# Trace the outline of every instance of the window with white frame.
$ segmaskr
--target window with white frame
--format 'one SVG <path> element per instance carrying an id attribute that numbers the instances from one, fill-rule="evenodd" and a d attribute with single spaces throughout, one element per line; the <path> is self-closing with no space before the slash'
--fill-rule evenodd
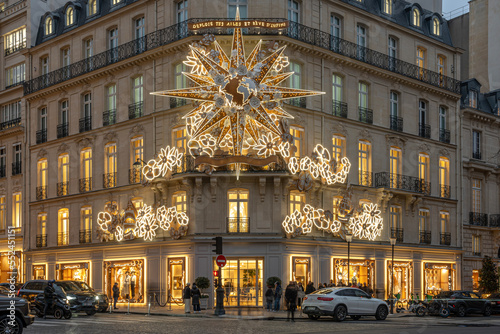
<path id="1" fill-rule="evenodd" d="M 419 212 L 419 231 L 422 232 L 427 232 L 429 228 L 429 218 L 430 214 L 428 209 L 420 209 Z"/>
<path id="2" fill-rule="evenodd" d="M 332 93 L 333 101 L 340 102 L 342 102 L 343 98 L 342 99 L 343 91 L 343 79 L 340 75 L 334 74 L 332 76 Z"/>
<path id="3" fill-rule="evenodd" d="M 332 140 L 333 145 L 332 150 L 332 159 L 333 159 L 338 163 L 340 162 L 342 158 L 346 156 L 345 148 L 346 142 L 345 137 L 338 135 L 333 135 Z"/>
<path id="4" fill-rule="evenodd" d="M 70 65 L 71 64 L 70 55 L 70 47 L 66 47 L 61 50 L 61 63 L 62 67 L 65 67 Z"/>
<path id="5" fill-rule="evenodd" d="M 368 108 L 368 86 L 366 83 L 360 82 L 358 84 L 358 106 L 361 108 Z"/>
<path id="6" fill-rule="evenodd" d="M 292 22 L 299 23 L 300 17 L 300 5 L 298 1 L 292 0 L 288 0 L 288 20 Z"/>
<path id="7" fill-rule="evenodd" d="M 249 210 L 249 191 L 246 189 L 230 189 L 227 194 L 228 200 L 228 233 L 245 233 L 249 232 L 249 220 L 248 216 Z"/>
<path id="8" fill-rule="evenodd" d="M 186 212 L 187 210 L 187 196 L 185 191 L 178 191 L 173 194 L 172 199 L 172 205 L 176 208 L 177 212 Z"/>
<path id="9" fill-rule="evenodd" d="M 37 185 L 38 187 L 42 187 L 46 189 L 47 185 L 48 177 L 48 162 L 46 158 L 42 159 L 40 159 L 37 163 L 37 175 L 38 173 L 37 181 Z M 41 199 L 45 198 L 45 196 L 39 196 L 43 198 L 38 198 L 38 192 L 37 195 L 37 199 Z"/>
<path id="10" fill-rule="evenodd" d="M 176 4 L 176 13 L 177 23 L 180 23 L 186 21 L 188 18 L 188 0 L 181 0 L 183 1 L 178 1 Z"/>
<path id="11" fill-rule="evenodd" d="M 64 196 L 68 194 L 69 171 L 69 155 L 68 153 L 64 153 L 58 156 L 58 196 Z"/>
<path id="12" fill-rule="evenodd" d="M 39 129 L 43 131 L 46 131 L 47 129 L 47 109 L 48 108 L 44 107 L 40 109 Z"/>
<path id="13" fill-rule="evenodd" d="M 187 77 L 181 73 L 186 72 L 186 65 L 182 62 L 175 65 L 174 70 L 175 85 L 175 89 L 186 88 L 187 86 Z"/>
<path id="14" fill-rule="evenodd" d="M 392 0 L 383 0 L 383 12 L 388 15 L 392 15 Z"/>
<path id="15" fill-rule="evenodd" d="M 92 149 L 88 148 L 86 148 L 81 151 L 80 155 L 81 167 L 81 174 L 80 172 L 81 179 L 85 179 L 89 181 L 92 177 Z M 87 191 L 91 190 L 91 189 L 90 185 L 89 187 L 85 187 L 85 191 Z"/>
<path id="16" fill-rule="evenodd" d="M 12 53 L 18 50 L 22 49 L 26 47 L 26 27 L 23 27 L 23 28 L 10 32 L 5 35 L 4 41 L 5 55 L 11 54 Z"/>
<path id="17" fill-rule="evenodd" d="M 67 100 L 63 100 L 60 105 L 60 123 L 61 125 L 65 125 L 67 126 L 69 118 L 69 101 Z"/>
<path id="18" fill-rule="evenodd" d="M 477 213 L 481 213 L 482 207 L 482 183 L 480 179 L 478 179 L 474 178 L 473 180 L 472 178 L 472 212 Z"/>
<path id="19" fill-rule="evenodd" d="M 46 236 L 47 218 L 47 213 L 45 212 L 41 212 L 38 214 L 37 221 L 37 236 Z M 42 245 L 39 246 L 47 246 L 45 245 L 47 244 L 43 245 L 43 241 L 42 240 Z M 38 240 L 37 243 L 38 245 Z"/>
<path id="20" fill-rule="evenodd" d="M 66 26 L 70 26 L 74 24 L 75 20 L 74 15 L 74 9 L 72 6 L 68 6 L 65 13 L 65 24 Z"/>
<path id="21" fill-rule="evenodd" d="M 91 231 L 92 229 L 92 207 L 90 206 L 83 206 L 81 209 L 81 216 L 80 231 Z"/>
<path id="22" fill-rule="evenodd" d="M 70 244 L 69 243 L 69 209 L 65 208 L 58 210 L 58 246 L 62 246 Z"/>
<path id="23" fill-rule="evenodd" d="M 116 94 L 117 96 L 116 89 L 116 84 L 110 84 L 106 89 L 106 107 L 108 111 L 115 111 L 116 109 Z"/>
<path id="24" fill-rule="evenodd" d="M 142 103 L 143 101 L 143 77 L 142 75 L 136 77 L 132 79 L 132 103 Z"/>
<path id="25" fill-rule="evenodd" d="M 402 152 L 401 148 L 397 147 L 391 147 L 390 150 L 390 165 L 391 181 L 392 179 L 391 186 L 393 188 L 398 188 L 399 186 L 399 177 L 402 173 Z"/>
<path id="26" fill-rule="evenodd" d="M 363 60 L 365 59 L 367 43 L 367 31 L 366 27 L 363 26 L 358 24 L 357 27 L 356 31 L 357 51 L 357 55 L 358 59 Z"/>
<path id="27" fill-rule="evenodd" d="M 44 32 L 45 36 L 51 35 L 54 31 L 53 22 L 53 20 L 51 16 L 47 16 L 45 20 L 44 27 Z"/>
<path id="28" fill-rule="evenodd" d="M 342 18 L 337 15 L 332 14 L 330 18 L 330 33 L 334 38 L 338 39 L 342 38 Z"/>
<path id="29" fill-rule="evenodd" d="M 5 231 L 6 227 L 6 222 L 7 224 L 6 217 L 6 197 L 4 196 L 0 196 L 0 229 L 1 231 Z"/>
<path id="30" fill-rule="evenodd" d="M 145 36 L 145 19 L 144 17 L 140 17 L 140 18 L 135 19 L 134 24 L 135 39 L 137 39 L 141 38 Z"/>
<path id="31" fill-rule="evenodd" d="M 448 233 L 450 232 L 450 228 L 449 224 L 450 218 L 449 212 L 445 211 L 440 211 L 440 223 L 441 233 Z"/>
<path id="32" fill-rule="evenodd" d="M 89 38 L 85 40 L 84 41 L 84 58 L 87 59 L 93 56 L 93 38 Z"/>
<path id="33" fill-rule="evenodd" d="M 116 187 L 117 158 L 117 148 L 116 143 L 110 143 L 105 145 L 105 162 L 104 166 L 105 172 L 105 177 L 104 182 L 105 188 Z"/>
<path id="34" fill-rule="evenodd" d="M 421 15 L 419 9 L 415 8 L 413 8 L 412 11 L 412 17 L 411 21 L 413 26 L 420 27 L 421 21 L 420 23 L 421 17 Z"/>
<path id="35" fill-rule="evenodd" d="M 94 15 L 97 14 L 97 0 L 89 0 L 87 6 L 87 16 L 89 17 Z"/>
<path id="36" fill-rule="evenodd" d="M 450 167 L 449 163 L 449 159 L 441 156 L 439 159 L 439 176 L 440 192 L 440 196 L 442 197 L 449 198 L 450 196 L 450 190 L 449 183 L 450 185 L 449 175 L 449 171 Z"/>
<path id="37" fill-rule="evenodd" d="M 179 149 L 179 148 L 183 148 L 185 153 L 187 150 L 187 133 L 186 128 L 187 127 L 183 126 L 181 127 L 177 127 L 173 129 L 173 136 L 174 146 Z"/>
<path id="38" fill-rule="evenodd" d="M 303 153 L 303 147 L 304 129 L 296 126 L 291 126 L 290 129 L 290 133 L 293 139 L 292 143 L 293 143 L 296 149 L 295 156 L 300 158 Z"/>
<path id="39" fill-rule="evenodd" d="M 7 147 L 3 146 L 1 147 L 0 148 L 0 177 L 2 178 L 6 176 L 6 148 Z"/>
<path id="40" fill-rule="evenodd" d="M 391 229 L 395 230 L 403 228 L 402 227 L 402 222 L 401 215 L 402 211 L 401 206 L 391 206 L 390 209 L 390 223 Z"/>
<path id="41" fill-rule="evenodd" d="M 289 213 L 290 215 L 294 213 L 296 211 L 302 212 L 303 208 L 305 205 L 305 199 L 306 201 L 305 195 L 303 192 L 295 191 L 290 191 L 290 200 Z"/>
<path id="42" fill-rule="evenodd" d="M 21 101 L 18 101 L 5 105 L 2 106 L 0 117 L 0 121 L 1 123 L 10 121 L 15 120 L 19 120 L 20 122 L 21 114 Z"/>
<path id="43" fill-rule="evenodd" d="M 478 256 L 482 255 L 481 254 L 481 237 L 478 235 L 473 235 L 472 238 L 472 249 L 473 255 Z"/>
<path id="44" fill-rule="evenodd" d="M 441 24 L 438 18 L 433 18 L 432 23 L 432 31 L 434 35 L 439 36 L 441 35 Z"/>
<path id="45" fill-rule="evenodd" d="M 419 69 L 419 75 L 421 79 L 424 77 L 425 63 L 425 57 L 426 53 L 424 49 L 419 47 L 418 49 L 417 47 L 416 60 L 416 64 Z"/>
<path id="46" fill-rule="evenodd" d="M 358 158 L 359 180 L 359 185 L 367 186 L 371 186 L 372 182 L 371 169 L 371 142 L 364 140 L 360 140 L 358 144 Z"/>
<path id="47" fill-rule="evenodd" d="M 430 160 L 429 155 L 425 153 L 419 153 L 418 161 L 419 177 L 420 180 L 425 182 L 429 182 L 430 174 L 429 176 Z"/>
<path id="48" fill-rule="evenodd" d="M 473 158 L 477 159 L 481 159 L 481 132 L 474 130 L 472 132 L 473 141 L 472 139 L 472 148 Z"/>
<path id="49" fill-rule="evenodd" d="M 133 169 L 133 163 L 138 162 L 142 164 L 143 156 L 143 138 L 144 137 L 140 136 L 139 137 L 135 137 L 131 139 L 131 165 Z"/>
<path id="50" fill-rule="evenodd" d="M 391 91 L 390 94 L 390 114 L 391 118 L 394 118 L 398 117 L 399 115 L 399 95 L 397 92 Z M 392 119 L 391 120 L 391 126 L 392 124 Z"/>
<path id="51" fill-rule="evenodd" d="M 6 69 L 5 86 L 6 88 L 12 86 L 19 84 L 25 81 L 25 64 L 23 63 L 8 68 Z"/>
<path id="52" fill-rule="evenodd" d="M 12 197 L 12 225 L 14 228 L 18 228 L 22 227 L 22 194 L 23 193 L 19 192 L 18 193 L 14 193 Z"/>
<path id="53" fill-rule="evenodd" d="M 439 126 L 440 130 L 446 130 L 447 128 L 447 111 L 445 107 L 440 106 L 439 109 Z"/>
<path id="54" fill-rule="evenodd" d="M 83 115 L 81 115 L 85 118 L 90 118 L 92 114 L 92 100 L 91 93 L 85 93 L 83 96 L 83 111 L 82 109 Z"/>
<path id="55" fill-rule="evenodd" d="M 19 166 L 21 165 L 22 157 L 22 147 L 21 143 L 17 143 L 13 145 L 14 157 L 14 163 Z"/>
<path id="56" fill-rule="evenodd" d="M 476 90 L 470 90 L 469 93 L 469 107 L 473 108 L 477 108 L 478 104 L 478 95 Z"/>
<path id="57" fill-rule="evenodd" d="M 108 46 L 110 50 L 114 49 L 114 48 L 118 47 L 118 28 L 113 28 L 108 31 Z"/>
<path id="58" fill-rule="evenodd" d="M 421 126 L 426 125 L 427 123 L 427 104 L 425 101 L 421 100 L 419 102 L 419 122 Z"/>

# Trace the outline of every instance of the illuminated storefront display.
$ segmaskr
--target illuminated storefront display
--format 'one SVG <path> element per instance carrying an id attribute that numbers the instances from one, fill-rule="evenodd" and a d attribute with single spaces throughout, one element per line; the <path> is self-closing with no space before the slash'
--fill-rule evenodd
<path id="1" fill-rule="evenodd" d="M 479 292 L 479 270 L 474 270 L 472 271 L 472 275 L 473 291 L 477 292 L 478 290 Z"/>
<path id="2" fill-rule="evenodd" d="M 349 271 L 351 276 L 349 281 L 348 276 L 347 259 L 333 259 L 333 271 L 334 275 L 333 279 L 336 285 L 342 284 L 347 285 L 348 281 L 352 284 L 365 284 L 372 289 L 374 289 L 374 276 L 375 274 L 374 269 L 375 261 L 371 260 L 350 260 L 350 267 Z"/>
<path id="3" fill-rule="evenodd" d="M 33 279 L 38 280 L 36 279 L 40 279 L 42 280 L 47 279 L 46 274 L 46 265 L 44 264 L 40 264 L 42 265 L 34 265 L 32 266 L 33 272 Z"/>
<path id="4" fill-rule="evenodd" d="M 178 301 L 182 301 L 182 291 L 185 286 L 186 282 L 186 276 L 185 269 L 186 267 L 185 258 L 170 258 L 168 261 L 168 289 L 172 300 Z"/>
<path id="5" fill-rule="evenodd" d="M 227 259 L 227 263 L 221 270 L 221 278 L 222 286 L 225 291 L 225 300 L 224 302 L 226 306 L 263 306 L 263 260 L 249 259 Z M 213 265 L 213 270 L 217 270 L 218 268 L 214 260 Z"/>
<path id="6" fill-rule="evenodd" d="M 311 279 L 311 274 L 310 270 L 311 266 L 310 259 L 309 257 L 292 257 L 292 280 L 302 284 L 304 288 Z"/>
<path id="7" fill-rule="evenodd" d="M 109 297 L 113 295 L 111 290 L 115 282 L 117 281 L 120 292 L 118 302 L 123 303 L 130 301 L 132 303 L 144 303 L 144 275 L 145 271 L 143 258 L 136 260 L 114 261 L 104 261 L 104 271 L 105 291 Z"/>
<path id="8" fill-rule="evenodd" d="M 456 279 L 456 269 L 454 264 L 427 263 L 425 263 L 425 270 L 424 274 L 425 286 L 425 293 L 428 295 L 435 295 L 443 291 L 449 291 L 454 290 Z"/>
<path id="9" fill-rule="evenodd" d="M 20 282 L 22 275 L 22 252 L 18 251 L 14 251 L 14 255 L 10 252 L 2 252 L 0 258 L 0 282 L 8 282 L 6 280 L 16 276 L 16 281 Z M 13 268 L 11 268 L 11 264 L 13 264 Z"/>
<path id="10" fill-rule="evenodd" d="M 392 261 L 387 261 L 387 285 L 386 290 L 389 295 L 390 293 L 391 283 L 392 285 L 391 278 L 393 272 L 394 274 L 393 279 L 393 293 L 395 297 L 399 295 L 399 299 L 410 299 L 413 288 L 412 282 L 413 282 L 413 262 L 402 262 L 394 261 L 394 272 L 392 270 Z"/>
<path id="11" fill-rule="evenodd" d="M 82 263 L 74 263 L 60 264 L 56 264 L 56 280 L 75 280 L 84 282 L 89 283 L 89 262 L 84 262 Z"/>

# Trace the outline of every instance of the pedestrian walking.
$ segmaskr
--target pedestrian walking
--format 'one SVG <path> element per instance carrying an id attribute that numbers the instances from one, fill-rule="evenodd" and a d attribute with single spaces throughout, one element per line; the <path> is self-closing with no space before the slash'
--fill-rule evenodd
<path id="1" fill-rule="evenodd" d="M 268 311 L 272 311 L 273 297 L 274 293 L 271 285 L 268 285 L 268 287 L 265 294 L 266 300 L 266 310 Z"/>
<path id="2" fill-rule="evenodd" d="M 315 291 L 315 289 L 313 283 L 314 282 L 309 282 L 306 287 L 305 293 L 306 295 L 311 293 Z"/>
<path id="3" fill-rule="evenodd" d="M 278 280 L 275 284 L 274 298 L 274 311 L 276 312 L 280 310 L 280 302 L 282 295 L 282 289 L 279 281 Z"/>
<path id="4" fill-rule="evenodd" d="M 200 303 L 201 293 L 195 283 L 193 283 L 193 286 L 191 290 L 192 303 L 193 307 L 193 313 L 201 313 Z"/>
<path id="5" fill-rule="evenodd" d="M 120 290 L 118 284 L 118 282 L 115 282 L 112 289 L 114 305 L 113 305 L 115 310 L 118 309 L 116 305 L 120 294 Z"/>
<path id="6" fill-rule="evenodd" d="M 53 307 L 54 300 L 55 290 L 53 286 L 53 283 L 55 283 L 55 280 L 49 280 L 47 285 L 44 290 L 44 303 L 45 301 L 43 317 L 45 320 L 48 311 Z"/>
<path id="7" fill-rule="evenodd" d="M 300 281 L 297 287 L 297 306 L 300 307 L 301 307 L 302 303 L 302 300 L 305 296 L 304 288 L 301 282 Z"/>
<path id="8" fill-rule="evenodd" d="M 287 287 L 286 286 L 285 295 L 285 301 L 287 305 L 287 321 L 290 321 L 290 315 L 291 317 L 291 321 L 294 322 L 294 315 L 296 308 L 297 307 L 296 302 L 298 295 L 298 291 L 294 281 L 291 281 Z"/>
<path id="9" fill-rule="evenodd" d="M 190 313 L 190 308 L 191 294 L 190 283 L 187 283 L 185 288 L 183 290 L 183 298 L 185 306 L 185 313 Z"/>

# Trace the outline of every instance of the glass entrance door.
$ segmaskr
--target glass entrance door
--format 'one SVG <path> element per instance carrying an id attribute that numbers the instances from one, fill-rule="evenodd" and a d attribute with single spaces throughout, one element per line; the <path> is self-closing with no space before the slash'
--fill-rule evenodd
<path id="1" fill-rule="evenodd" d="M 234 307 L 243 306 L 262 306 L 263 272 L 263 260 L 251 259 L 228 259 L 225 267 L 222 268 L 221 273 L 222 287 L 224 288 L 225 296 L 224 302 L 226 306 Z M 218 268 L 214 262 L 214 271 Z"/>

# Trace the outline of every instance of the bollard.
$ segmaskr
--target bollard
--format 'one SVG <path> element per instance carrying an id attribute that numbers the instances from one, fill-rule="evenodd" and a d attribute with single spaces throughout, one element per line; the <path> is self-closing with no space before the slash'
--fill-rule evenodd
<path id="1" fill-rule="evenodd" d="M 144 316 L 150 316 L 151 303 L 149 300 L 148 305 L 148 313 Z"/>
<path id="2" fill-rule="evenodd" d="M 128 303 L 127 313 L 129 316 L 130 312 L 130 300 L 129 298 Z"/>
<path id="3" fill-rule="evenodd" d="M 111 315 L 112 311 L 112 303 L 110 303 L 109 308 L 109 312 Z"/>

